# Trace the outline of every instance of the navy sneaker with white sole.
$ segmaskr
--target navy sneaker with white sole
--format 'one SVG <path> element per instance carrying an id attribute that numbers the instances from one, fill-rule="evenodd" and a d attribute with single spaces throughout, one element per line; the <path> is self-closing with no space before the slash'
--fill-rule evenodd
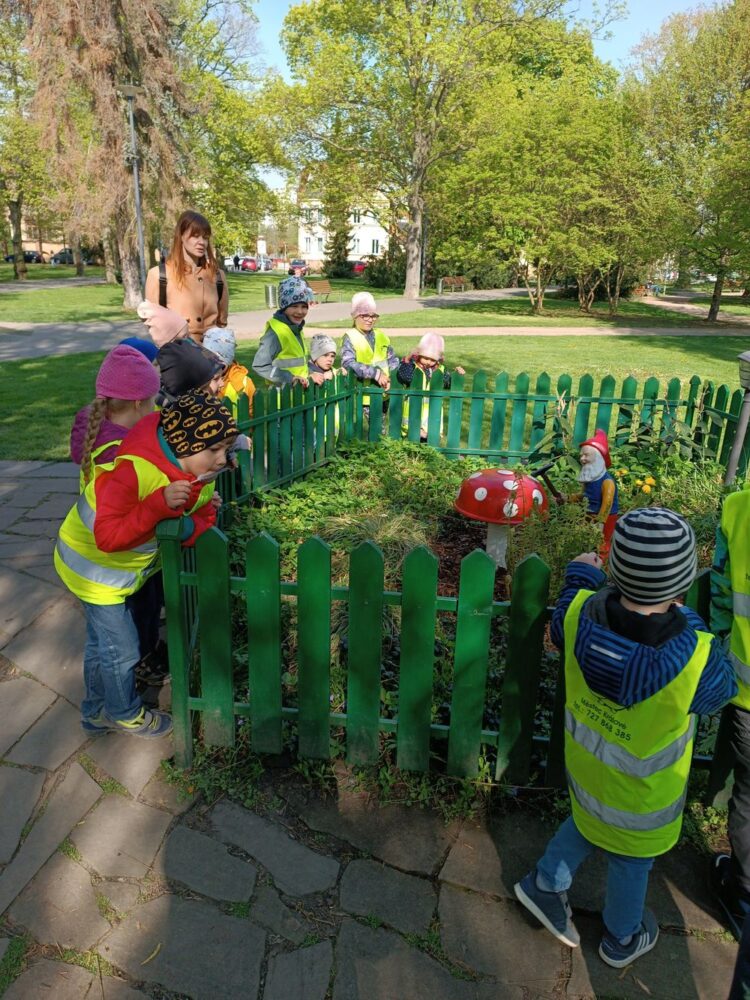
<path id="1" fill-rule="evenodd" d="M 549 931 L 560 941 L 572 948 L 577 947 L 580 943 L 580 937 L 572 921 L 572 911 L 569 905 L 566 892 L 545 891 L 538 888 L 536 878 L 537 873 L 535 869 L 514 885 L 514 891 L 517 898 L 528 911 Z"/>
<path id="2" fill-rule="evenodd" d="M 659 927 L 654 915 L 649 909 L 644 909 L 641 926 L 631 937 L 625 945 L 606 929 L 599 947 L 599 956 L 605 963 L 614 968 L 623 968 L 654 948 L 659 936 Z"/>
<path id="3" fill-rule="evenodd" d="M 728 926 L 736 940 L 740 940 L 745 919 L 750 910 L 750 900 L 745 899 L 738 890 L 732 868 L 731 856 L 725 854 L 718 854 L 711 861 L 710 880 L 711 888 L 720 907 L 723 912 Z"/>

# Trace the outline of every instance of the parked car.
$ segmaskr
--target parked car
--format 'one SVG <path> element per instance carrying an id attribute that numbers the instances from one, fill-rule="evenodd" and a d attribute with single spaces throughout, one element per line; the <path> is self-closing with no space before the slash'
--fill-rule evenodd
<path id="1" fill-rule="evenodd" d="M 24 251 L 23 255 L 25 263 L 43 263 L 42 255 L 36 251 Z M 6 263 L 13 263 L 15 254 L 9 254 L 4 259 Z"/>
<path id="2" fill-rule="evenodd" d="M 257 259 L 259 265 L 258 270 L 269 271 L 273 269 L 273 263 L 270 257 L 266 255 L 259 255 Z"/>
<path id="3" fill-rule="evenodd" d="M 352 271 L 354 275 L 359 275 L 363 273 L 369 262 L 362 260 L 358 260 L 360 261 L 355 261 L 352 265 Z"/>
<path id="4" fill-rule="evenodd" d="M 302 259 L 294 259 L 289 262 L 288 274 L 303 277 L 309 273 L 309 268 L 306 262 Z"/>
<path id="5" fill-rule="evenodd" d="M 246 257 L 242 259 L 240 265 L 240 269 L 243 271 L 254 272 L 258 271 L 258 263 L 256 257 Z"/>
<path id="6" fill-rule="evenodd" d="M 55 265 L 62 264 L 74 264 L 74 258 L 72 249 L 68 248 L 63 248 L 62 250 L 53 255 L 50 259 L 50 263 Z"/>

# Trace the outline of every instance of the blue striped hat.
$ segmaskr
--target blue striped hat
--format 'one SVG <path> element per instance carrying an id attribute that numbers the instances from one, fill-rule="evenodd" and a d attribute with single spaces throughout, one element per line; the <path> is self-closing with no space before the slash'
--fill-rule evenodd
<path id="1" fill-rule="evenodd" d="M 694 580 L 697 570 L 696 540 L 692 527 L 682 516 L 666 508 L 646 507 L 631 510 L 617 520 L 612 538 L 609 560 L 609 572 L 612 580 L 622 595 L 637 604 L 646 605 L 658 604 L 686 593 Z"/>

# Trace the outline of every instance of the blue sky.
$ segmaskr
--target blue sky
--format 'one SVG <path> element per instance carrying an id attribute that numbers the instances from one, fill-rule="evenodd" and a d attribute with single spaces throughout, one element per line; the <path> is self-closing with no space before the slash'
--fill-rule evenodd
<path id="1" fill-rule="evenodd" d="M 671 14 L 695 8 L 697 4 L 680 0 L 629 0 L 626 18 L 612 26 L 613 38 L 595 43 L 596 52 L 601 58 L 609 61 L 619 68 L 626 62 L 631 48 L 636 45 L 644 34 L 655 33 L 663 21 Z M 258 0 L 255 7 L 259 22 L 259 39 L 263 47 L 264 62 L 285 71 L 285 61 L 278 42 L 280 28 L 288 9 L 294 5 L 292 0 Z M 580 8 L 584 16 L 590 5 L 589 0 L 581 0 Z"/>

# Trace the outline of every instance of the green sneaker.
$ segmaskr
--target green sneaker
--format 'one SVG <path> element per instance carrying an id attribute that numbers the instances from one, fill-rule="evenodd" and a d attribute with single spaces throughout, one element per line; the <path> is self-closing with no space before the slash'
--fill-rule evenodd
<path id="1" fill-rule="evenodd" d="M 173 727 L 171 716 L 164 712 L 144 708 L 131 720 L 109 720 L 113 729 L 117 732 L 128 734 L 148 739 L 162 738 L 170 734 Z"/>

